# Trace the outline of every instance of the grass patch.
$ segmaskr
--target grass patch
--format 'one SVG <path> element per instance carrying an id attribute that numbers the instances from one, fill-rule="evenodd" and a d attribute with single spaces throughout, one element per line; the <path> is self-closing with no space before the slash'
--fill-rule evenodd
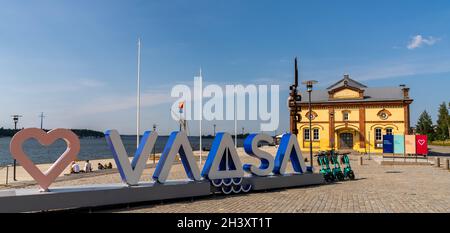
<path id="1" fill-rule="evenodd" d="M 440 146 L 450 146 L 450 140 L 446 140 L 444 141 L 433 141 L 429 144 L 431 145 Z"/>

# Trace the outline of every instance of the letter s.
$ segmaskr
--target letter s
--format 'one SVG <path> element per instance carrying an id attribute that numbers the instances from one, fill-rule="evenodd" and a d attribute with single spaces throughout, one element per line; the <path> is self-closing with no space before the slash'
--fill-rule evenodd
<path id="1" fill-rule="evenodd" d="M 258 143 L 262 142 L 266 142 L 272 144 L 273 142 L 273 138 L 266 134 L 251 134 L 245 139 L 244 144 L 244 149 L 247 154 L 253 157 L 260 159 L 261 163 L 259 167 L 251 164 L 245 164 L 243 167 L 245 171 L 257 176 L 268 176 L 272 171 L 274 167 L 274 159 L 272 155 L 258 148 Z"/>

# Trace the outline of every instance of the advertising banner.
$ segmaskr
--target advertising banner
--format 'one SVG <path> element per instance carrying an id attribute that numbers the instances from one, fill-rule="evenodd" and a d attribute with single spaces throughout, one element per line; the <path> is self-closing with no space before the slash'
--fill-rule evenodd
<path id="1" fill-rule="evenodd" d="M 404 135 L 394 135 L 394 154 L 404 154 L 405 150 L 405 140 Z"/>
<path id="2" fill-rule="evenodd" d="M 416 154 L 421 155 L 427 155 L 428 153 L 428 148 L 427 135 L 416 135 Z"/>
<path id="3" fill-rule="evenodd" d="M 405 135 L 405 153 L 408 154 L 416 154 L 416 139 L 415 135 Z"/>
<path id="4" fill-rule="evenodd" d="M 394 139 L 393 135 L 384 135 L 383 138 L 383 153 L 394 153 L 394 142 L 393 144 Z"/>

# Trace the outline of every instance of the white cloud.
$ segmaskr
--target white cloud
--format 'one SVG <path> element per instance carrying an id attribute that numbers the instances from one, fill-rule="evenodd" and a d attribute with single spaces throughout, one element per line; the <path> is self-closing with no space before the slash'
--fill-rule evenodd
<path id="1" fill-rule="evenodd" d="M 411 50 L 413 50 L 420 47 L 424 45 L 428 45 L 431 46 L 433 45 L 441 39 L 430 36 L 426 38 L 421 35 L 417 35 L 413 37 L 412 37 L 410 42 L 408 43 L 407 48 Z"/>

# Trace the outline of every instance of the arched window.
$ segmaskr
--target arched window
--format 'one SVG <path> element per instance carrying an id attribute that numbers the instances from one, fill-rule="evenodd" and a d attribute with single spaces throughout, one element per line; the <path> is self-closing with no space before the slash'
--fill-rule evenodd
<path id="1" fill-rule="evenodd" d="M 303 132 L 304 140 L 305 141 L 309 141 L 310 139 L 310 132 L 309 128 L 304 128 Z"/>
<path id="2" fill-rule="evenodd" d="M 320 140 L 319 129 L 320 128 L 314 128 L 313 131 L 313 140 Z"/>
<path id="3" fill-rule="evenodd" d="M 393 129 L 391 128 L 386 128 L 386 135 L 392 135 L 393 133 Z"/>
<path id="4" fill-rule="evenodd" d="M 382 129 L 380 128 L 375 128 L 375 140 L 378 141 L 382 141 Z"/>

